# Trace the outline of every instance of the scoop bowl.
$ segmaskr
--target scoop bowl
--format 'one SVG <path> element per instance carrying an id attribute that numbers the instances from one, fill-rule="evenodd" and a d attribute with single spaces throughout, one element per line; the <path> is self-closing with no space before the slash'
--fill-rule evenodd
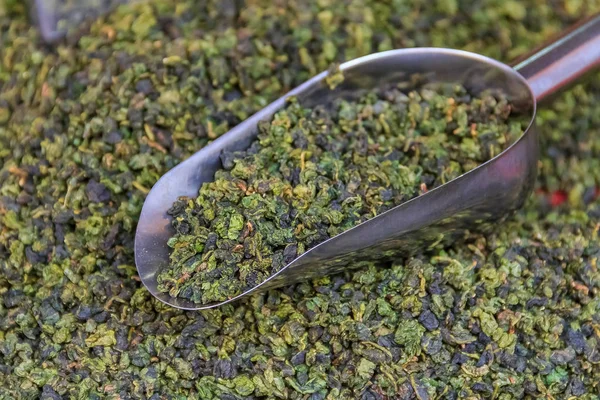
<path id="1" fill-rule="evenodd" d="M 600 65 L 600 16 L 595 16 L 573 27 L 529 56 L 513 68 L 488 57 L 460 50 L 433 48 L 400 49 L 373 54 L 344 63 L 340 67 L 345 79 L 333 92 L 325 84 L 326 72 L 319 74 L 267 106 L 196 153 L 161 177 L 146 198 L 137 227 L 135 242 L 135 260 L 140 278 L 151 293 L 162 302 L 181 309 L 196 310 L 217 307 L 253 293 L 339 272 L 347 268 L 358 268 L 366 263 L 381 262 L 413 253 L 434 243 L 454 241 L 473 231 L 486 232 L 523 205 L 535 183 L 538 159 L 538 134 L 535 123 L 536 104 Z M 527 117 L 529 124 L 523 134 L 503 152 L 469 172 L 323 242 L 307 251 L 260 284 L 226 301 L 206 304 L 197 304 L 189 300 L 171 296 L 158 290 L 157 274 L 169 264 L 170 250 L 166 242 L 175 233 L 167 211 L 180 196 L 196 197 L 202 184 L 212 180 L 216 171 L 221 167 L 220 155 L 224 151 L 246 150 L 256 137 L 258 122 L 269 118 L 285 106 L 286 97 L 295 96 L 303 106 L 326 104 L 336 98 L 351 98 L 382 85 L 394 82 L 411 82 L 416 74 L 425 81 L 461 84 L 474 94 L 490 89 L 502 91 L 518 113 Z"/>

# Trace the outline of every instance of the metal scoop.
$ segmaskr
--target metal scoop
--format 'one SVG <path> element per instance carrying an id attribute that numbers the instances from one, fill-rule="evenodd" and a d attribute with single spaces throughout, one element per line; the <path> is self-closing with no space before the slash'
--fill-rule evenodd
<path id="1" fill-rule="evenodd" d="M 135 260 L 141 281 L 156 298 L 174 307 L 191 310 L 207 309 L 228 303 L 252 293 L 291 284 L 361 266 L 366 262 L 381 261 L 408 254 L 437 242 L 456 240 L 469 231 L 488 231 L 522 205 L 532 190 L 536 178 L 538 159 L 538 135 L 535 124 L 536 104 L 600 65 L 600 14 L 577 25 L 513 67 L 480 55 L 458 50 L 435 48 L 417 48 L 387 51 L 355 59 L 340 65 L 346 80 L 333 92 L 324 83 L 327 72 L 319 74 L 261 110 L 165 174 L 154 186 L 146 198 L 137 228 L 135 243 Z M 523 113 L 531 120 L 525 133 L 502 153 L 467 173 L 371 219 L 310 249 L 259 285 L 226 301 L 202 305 L 160 292 L 157 287 L 157 273 L 169 264 L 169 248 L 166 242 L 174 233 L 167 211 L 180 196 L 196 197 L 202 184 L 213 179 L 215 171 L 221 167 L 220 155 L 223 150 L 234 151 L 247 149 L 257 135 L 257 122 L 268 119 L 285 105 L 285 98 L 294 95 L 304 105 L 325 104 L 338 96 L 351 97 L 383 84 L 408 81 L 416 74 L 432 82 L 457 82 L 476 94 L 489 88 L 503 91 L 518 112 Z"/>

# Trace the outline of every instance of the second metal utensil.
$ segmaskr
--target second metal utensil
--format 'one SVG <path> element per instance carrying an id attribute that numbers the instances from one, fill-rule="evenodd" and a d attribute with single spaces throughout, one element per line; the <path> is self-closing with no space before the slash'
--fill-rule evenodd
<path id="1" fill-rule="evenodd" d="M 351 267 L 358 267 L 364 262 L 383 260 L 409 253 L 440 240 L 452 240 L 471 230 L 486 231 L 522 205 L 531 191 L 536 177 L 538 157 L 538 141 L 535 123 L 536 104 L 600 65 L 600 16 L 595 16 L 577 25 L 512 68 L 507 65 L 483 56 L 458 50 L 431 48 L 394 50 L 365 56 L 340 65 L 346 81 L 334 91 L 330 91 L 323 82 L 327 72 L 319 74 L 261 110 L 165 174 L 154 186 L 146 198 L 137 227 L 135 243 L 135 261 L 142 282 L 155 297 L 172 306 L 190 310 L 211 308 L 227 303 L 254 292 L 299 282 L 313 277 L 326 275 Z M 305 105 L 323 104 L 338 96 L 350 97 L 385 83 L 407 81 L 415 74 L 426 77 L 429 82 L 453 82 L 462 84 L 475 94 L 489 88 L 502 90 L 516 108 L 530 119 L 529 127 L 518 140 L 502 153 L 471 171 L 453 180 L 326 241 L 307 251 L 264 282 L 240 295 L 223 302 L 200 305 L 188 300 L 173 297 L 158 290 L 157 273 L 169 264 L 169 248 L 166 242 L 174 233 L 167 211 L 179 196 L 195 197 L 202 183 L 212 180 L 216 170 L 221 167 L 220 155 L 223 150 L 233 151 L 246 149 L 256 136 L 258 122 L 269 118 L 285 105 L 285 98 L 294 95 Z"/>

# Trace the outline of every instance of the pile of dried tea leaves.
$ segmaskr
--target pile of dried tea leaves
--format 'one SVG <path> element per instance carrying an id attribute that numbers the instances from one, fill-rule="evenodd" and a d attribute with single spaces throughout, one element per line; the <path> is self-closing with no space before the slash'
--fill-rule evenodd
<path id="1" fill-rule="evenodd" d="M 261 283 L 310 248 L 427 191 L 459 176 L 497 155 L 523 133 L 528 121 L 511 115 L 511 106 L 504 94 L 487 91 L 471 95 L 463 86 L 430 84 L 418 90 L 402 91 L 394 85 L 386 89 L 377 89 L 356 100 L 336 100 L 333 105 L 305 108 L 294 98 L 270 120 L 260 122 L 258 136 L 248 150 L 221 154 L 223 168 L 216 172 L 214 181 L 203 184 L 196 199 L 180 198 L 170 210 L 176 234 L 169 240 L 171 264 L 158 274 L 159 290 L 198 303 L 207 303 L 231 298 Z"/>
<path id="2" fill-rule="evenodd" d="M 572 90 L 538 112 L 543 149 L 537 191 L 524 209 L 494 234 L 444 248 L 378 270 L 369 268 L 266 293 L 210 311 L 192 312 L 173 309 L 154 299 L 137 279 L 133 256 L 134 230 L 146 192 L 164 172 L 237 123 L 331 63 L 390 48 L 426 45 L 465 48 L 507 61 L 539 43 L 579 17 L 600 10 L 598 1 L 441 1 L 307 0 L 292 2 L 211 0 L 206 2 L 157 0 L 146 5 L 126 6 L 80 30 L 53 49 L 40 43 L 38 32 L 29 27 L 21 1 L 7 0 L 0 7 L 0 399 L 182 398 L 220 400 L 255 399 L 453 399 L 462 398 L 529 399 L 597 399 L 600 394 L 600 289 L 598 235 L 600 219 L 600 76 Z"/>

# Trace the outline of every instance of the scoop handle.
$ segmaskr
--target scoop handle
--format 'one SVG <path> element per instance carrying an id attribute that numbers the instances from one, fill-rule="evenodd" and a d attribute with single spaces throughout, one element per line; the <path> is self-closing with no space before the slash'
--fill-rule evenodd
<path id="1" fill-rule="evenodd" d="M 549 98 L 554 94 L 568 87 L 577 80 L 600 66 L 600 12 L 576 24 L 535 50 L 516 60 L 513 64 L 514 69 L 525 77 L 533 91 L 536 99 L 539 102 Z"/>

